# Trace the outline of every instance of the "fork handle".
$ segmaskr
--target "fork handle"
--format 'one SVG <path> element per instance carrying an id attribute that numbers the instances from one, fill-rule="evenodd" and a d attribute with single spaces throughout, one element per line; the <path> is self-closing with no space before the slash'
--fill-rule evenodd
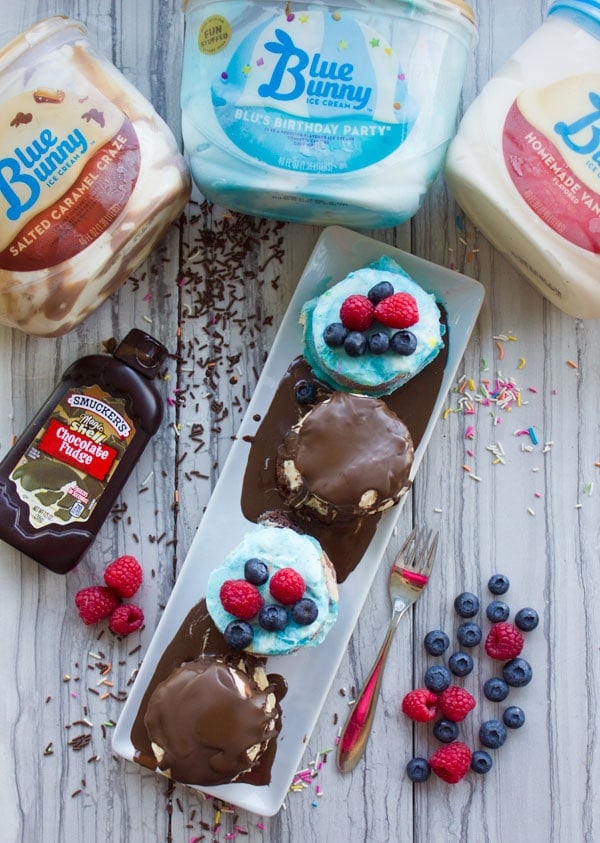
<path id="1" fill-rule="evenodd" d="M 391 644 L 398 624 L 407 607 L 393 613 L 387 633 L 375 662 L 360 693 L 355 701 L 350 714 L 341 734 L 337 750 L 337 765 L 339 770 L 344 773 L 352 770 L 363 755 L 370 732 L 376 708 L 384 670 Z"/>

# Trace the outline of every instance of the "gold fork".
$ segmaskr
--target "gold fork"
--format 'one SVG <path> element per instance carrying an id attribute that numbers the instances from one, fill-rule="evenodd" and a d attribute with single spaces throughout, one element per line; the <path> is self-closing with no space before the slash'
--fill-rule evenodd
<path id="1" fill-rule="evenodd" d="M 337 767 L 342 772 L 348 772 L 352 770 L 363 755 L 372 724 L 379 694 L 384 668 L 395 631 L 403 614 L 419 597 L 427 584 L 436 553 L 439 534 L 415 528 L 410 533 L 400 550 L 391 568 L 389 580 L 389 593 L 393 611 L 388 630 L 378 655 L 363 687 L 354 704 L 340 737 L 337 750 Z"/>

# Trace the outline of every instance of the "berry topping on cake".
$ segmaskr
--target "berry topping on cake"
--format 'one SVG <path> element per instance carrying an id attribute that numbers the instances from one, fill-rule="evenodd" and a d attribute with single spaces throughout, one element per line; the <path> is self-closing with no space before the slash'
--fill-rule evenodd
<path id="1" fill-rule="evenodd" d="M 291 568 L 282 568 L 272 576 L 269 585 L 270 592 L 274 599 L 285 605 L 291 605 L 301 599 L 305 590 L 305 582 L 301 575 L 295 570 Z"/>
<path id="2" fill-rule="evenodd" d="M 456 783 L 464 777 L 470 768 L 471 760 L 471 751 L 463 742 L 455 741 L 438 749 L 429 760 L 430 767 L 436 775 L 444 781 L 448 783 Z"/>
<path id="3" fill-rule="evenodd" d="M 231 650 L 246 650 L 257 655 L 281 655 L 294 652 L 304 646 L 315 646 L 323 640 L 337 617 L 337 589 L 334 568 L 317 540 L 283 524 L 284 514 L 279 512 L 265 513 L 265 520 L 251 528 L 230 552 L 222 564 L 211 572 L 207 586 L 206 604 L 209 615 Z"/>
<path id="4" fill-rule="evenodd" d="M 75 597 L 75 603 L 81 618 L 86 625 L 92 625 L 108 617 L 120 603 L 118 595 L 108 587 L 102 586 L 89 586 L 78 591 Z"/>
<path id="5" fill-rule="evenodd" d="M 346 354 L 351 357 L 358 357 L 363 355 L 367 349 L 367 339 L 365 335 L 357 331 L 352 331 L 347 334 L 343 344 Z"/>
<path id="6" fill-rule="evenodd" d="M 388 334 L 382 331 L 377 331 L 367 336 L 367 342 L 368 350 L 373 354 L 377 355 L 386 353 L 390 347 L 390 339 Z"/>
<path id="7" fill-rule="evenodd" d="M 340 319 L 343 325 L 350 331 L 365 331 L 370 328 L 374 317 L 375 307 L 368 297 L 360 294 L 355 294 L 347 297 L 343 302 L 340 309 Z"/>
<path id="8" fill-rule="evenodd" d="M 388 281 L 381 281 L 370 288 L 367 294 L 368 299 L 376 306 L 382 300 L 389 297 L 394 294 L 394 286 Z"/>
<path id="9" fill-rule="evenodd" d="M 414 333 L 407 329 L 403 329 L 393 333 L 390 338 L 390 349 L 397 354 L 404 356 L 409 356 L 414 353 L 417 347 L 417 339 Z"/>
<path id="10" fill-rule="evenodd" d="M 517 628 L 510 623 L 506 622 L 500 622 L 493 625 L 488 634 L 485 643 L 485 651 L 493 659 L 504 661 L 513 659 L 520 655 L 524 644 L 524 640 L 522 635 Z"/>
<path id="11" fill-rule="evenodd" d="M 439 694 L 438 701 L 439 709 L 444 717 L 455 722 L 461 722 L 476 705 L 476 700 L 467 690 L 461 687 L 451 685 Z"/>
<path id="12" fill-rule="evenodd" d="M 247 621 L 241 620 L 230 621 L 223 632 L 224 639 L 227 645 L 235 649 L 243 649 L 250 645 L 253 639 L 253 629 Z"/>
<path id="13" fill-rule="evenodd" d="M 428 293 L 392 258 L 385 256 L 367 266 L 350 272 L 347 276 L 304 304 L 299 318 L 303 328 L 304 356 L 318 381 L 345 392 L 363 394 L 379 397 L 391 394 L 431 363 L 443 348 L 446 328 L 441 319 L 442 314 L 433 294 Z"/>
<path id="14" fill-rule="evenodd" d="M 111 629 L 115 634 L 125 636 L 135 631 L 141 627 L 144 621 L 144 614 L 141 608 L 133 604 L 123 604 L 114 609 L 110 617 L 109 625 Z"/>
<path id="15" fill-rule="evenodd" d="M 141 584 L 143 575 L 141 566 L 135 557 L 128 555 L 123 555 L 116 559 L 107 566 L 104 572 L 104 578 L 106 585 L 114 590 L 120 597 L 125 598 L 132 597 L 137 591 Z"/>
<path id="16" fill-rule="evenodd" d="M 237 618 L 248 620 L 256 616 L 263 605 L 263 599 L 255 585 L 245 580 L 226 580 L 221 587 L 219 594 L 222 605 L 225 610 Z"/>
<path id="17" fill-rule="evenodd" d="M 323 336 L 324 342 L 331 348 L 342 347 L 348 334 L 348 329 L 340 322 L 333 322 L 326 326 L 324 330 Z"/>
<path id="18" fill-rule="evenodd" d="M 417 303 L 414 297 L 410 293 L 399 292 L 385 298 L 376 305 L 374 314 L 376 319 L 384 325 L 389 327 L 401 329 L 408 328 L 415 324 L 419 321 L 419 312 Z"/>
<path id="19" fill-rule="evenodd" d="M 438 696 L 426 688 L 412 690 L 407 693 L 402 701 L 401 708 L 404 714 L 414 721 L 421 722 L 428 722 L 434 719 L 438 712 Z"/>
<path id="20" fill-rule="evenodd" d="M 305 379 L 301 379 L 294 385 L 295 396 L 298 403 L 303 404 L 311 404 L 315 402 L 317 395 L 317 388 L 314 382 Z"/>
<path id="21" fill-rule="evenodd" d="M 314 622 L 318 615 L 318 608 L 315 602 L 309 598 L 302 598 L 293 605 L 291 612 L 292 617 L 295 622 L 301 625 L 308 625 Z"/>
<path id="22" fill-rule="evenodd" d="M 244 569 L 244 578 L 250 583 L 257 586 L 266 583 L 269 577 L 269 572 L 267 564 L 263 560 L 256 558 L 250 558 L 245 562 Z"/>
<path id="23" fill-rule="evenodd" d="M 258 614 L 258 622 L 266 631 L 281 631 L 287 626 L 288 620 L 288 614 L 284 607 L 277 604 L 267 604 L 262 607 Z"/>

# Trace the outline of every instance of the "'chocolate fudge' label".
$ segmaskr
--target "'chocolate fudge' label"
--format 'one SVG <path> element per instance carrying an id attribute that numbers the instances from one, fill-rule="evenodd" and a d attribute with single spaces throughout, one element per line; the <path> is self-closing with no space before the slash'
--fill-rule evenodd
<path id="1" fill-rule="evenodd" d="M 86 521 L 92 513 L 135 433 L 135 427 L 125 412 L 123 400 L 114 398 L 96 386 L 74 388 L 64 396 L 10 475 L 17 488 L 17 495 L 29 506 L 29 521 L 35 529 L 51 523 L 64 524 Z"/>
<path id="2" fill-rule="evenodd" d="M 0 105 L 0 269 L 23 272 L 40 270 L 55 266 L 79 253 L 107 231 L 124 209 L 135 187 L 140 169 L 140 150 L 138 137 L 130 120 L 117 106 L 102 97 L 94 90 L 68 91 L 48 87 L 24 92 Z"/>

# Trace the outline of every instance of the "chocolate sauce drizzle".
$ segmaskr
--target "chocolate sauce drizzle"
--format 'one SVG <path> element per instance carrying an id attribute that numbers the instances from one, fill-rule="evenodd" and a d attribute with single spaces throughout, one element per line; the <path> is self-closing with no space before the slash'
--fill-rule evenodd
<path id="1" fill-rule="evenodd" d="M 303 357 L 297 357 L 290 365 L 279 385 L 267 412 L 252 441 L 242 487 L 241 504 L 243 514 L 249 521 L 258 522 L 262 513 L 269 510 L 282 510 L 297 528 L 317 539 L 333 563 L 339 583 L 343 582 L 358 565 L 374 535 L 381 514 L 373 514 L 343 523 L 338 521 L 328 525 L 303 516 L 284 504 L 277 488 L 276 472 L 277 454 L 279 446 L 299 419 L 311 407 L 297 404 L 294 386 L 300 379 L 314 380 L 314 375 Z M 381 399 L 406 425 L 411 434 L 415 449 L 419 445 L 431 416 L 440 389 L 448 354 L 447 332 L 444 345 L 437 357 L 421 372 L 392 394 Z M 329 387 L 319 383 L 318 398 L 323 398 L 331 392 Z"/>
<path id="2" fill-rule="evenodd" d="M 290 430 L 310 408 L 297 403 L 294 386 L 301 379 L 315 380 L 312 372 L 302 356 L 293 360 L 277 388 L 267 412 L 252 440 L 241 492 L 242 514 L 250 521 L 258 523 L 267 511 L 282 512 L 293 527 L 316 538 L 321 544 L 335 568 L 338 582 L 343 582 L 359 563 L 374 535 L 380 515 L 374 514 L 344 523 L 325 524 L 306 519 L 285 505 L 277 489 L 276 478 L 277 450 Z M 239 662 L 240 653 L 230 650 L 209 616 L 204 598 L 190 611 L 160 659 L 140 704 L 131 732 L 131 739 L 136 750 L 135 759 L 140 765 L 156 770 L 157 764 L 145 723 L 145 716 L 149 700 L 155 688 L 182 664 L 203 656 L 216 656 L 234 663 Z M 415 449 L 419 445 L 431 416 L 441 385 L 448 355 L 448 333 L 446 329 L 443 347 L 437 357 L 420 373 L 392 394 L 381 399 L 406 425 L 411 434 Z M 272 739 L 255 767 L 249 772 L 239 776 L 236 781 L 260 786 L 269 784 L 276 747 L 276 739 Z M 280 717 L 279 702 L 288 690 L 284 678 L 278 675 L 267 674 L 276 695 Z M 254 664 L 265 665 L 266 659 L 243 653 L 250 673 Z M 318 383 L 318 401 L 330 394 L 331 388 Z M 442 310 L 442 321 L 447 327 L 446 314 Z M 182 732 L 188 724 L 181 723 Z"/>

